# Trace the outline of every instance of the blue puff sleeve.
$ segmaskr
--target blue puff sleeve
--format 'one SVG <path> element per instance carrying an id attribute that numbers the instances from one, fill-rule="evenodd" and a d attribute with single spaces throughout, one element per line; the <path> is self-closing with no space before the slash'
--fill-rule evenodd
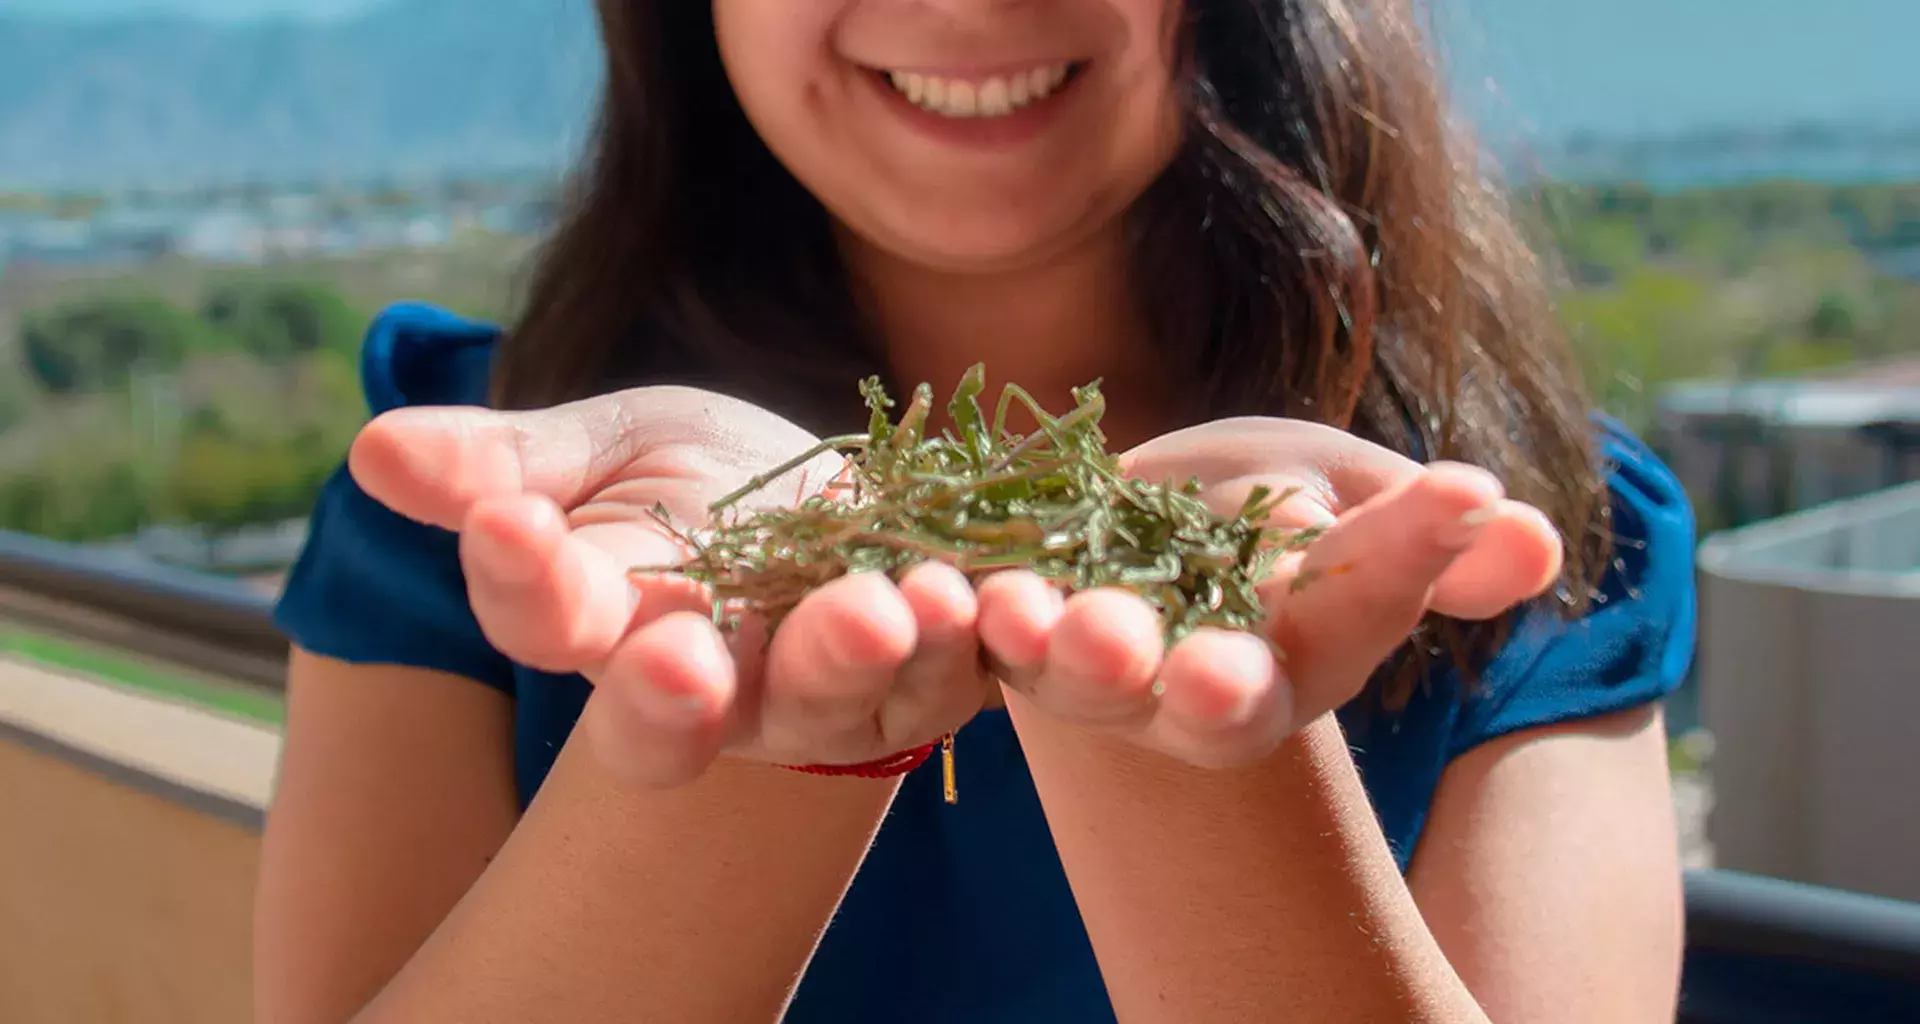
<path id="1" fill-rule="evenodd" d="M 294 644 L 321 655 L 355 663 L 391 664 L 446 671 L 513 693 L 514 667 L 486 641 L 469 607 L 454 533 L 407 519 L 383 506 L 360 489 L 343 465 L 326 482 L 311 515 L 307 540 L 275 607 L 275 622 Z M 374 321 L 362 346 L 361 377 L 371 412 L 376 415 L 406 405 L 484 405 L 497 329 L 425 305 L 401 304 L 383 311 Z"/>
<path id="2" fill-rule="evenodd" d="M 1570 621 L 1547 612 L 1526 619 L 1468 694 L 1455 723 L 1448 756 L 1457 756 L 1476 745 L 1511 732 L 1623 710 L 1663 698 L 1683 683 L 1694 653 L 1696 620 L 1695 527 L 1692 509 L 1681 484 L 1652 451 L 1613 420 L 1600 422 L 1613 504 L 1613 561 L 1585 615 Z"/>

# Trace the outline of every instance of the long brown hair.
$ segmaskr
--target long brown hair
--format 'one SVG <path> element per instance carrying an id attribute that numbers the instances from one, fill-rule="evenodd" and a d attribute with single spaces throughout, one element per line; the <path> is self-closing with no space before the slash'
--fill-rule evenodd
<path id="1" fill-rule="evenodd" d="M 1594 456 L 1589 411 L 1552 311 L 1541 259 L 1526 245 L 1465 132 L 1452 122 L 1414 0 L 1187 0 L 1182 70 L 1189 119 L 1181 152 L 1133 209 L 1138 286 L 1170 365 L 1190 372 L 1191 420 L 1247 413 L 1307 418 L 1334 424 L 1416 458 L 1465 460 L 1496 472 L 1514 496 L 1543 508 L 1569 542 L 1560 605 L 1581 606 L 1607 556 L 1605 489 Z M 842 405 L 857 374 L 885 371 L 847 285 L 825 212 L 763 146 L 737 104 L 719 61 L 710 4 L 598 0 L 608 66 L 595 143 L 573 186 L 566 215 L 535 268 L 525 312 L 501 350 L 493 400 L 503 407 L 540 407 L 628 382 L 672 380 L 724 388 L 822 430 L 853 410 Z M 1402 704 L 1433 654 L 1473 666 L 1500 642 L 1505 624 L 1467 625 L 1433 620 L 1381 674 L 1388 705 Z"/>

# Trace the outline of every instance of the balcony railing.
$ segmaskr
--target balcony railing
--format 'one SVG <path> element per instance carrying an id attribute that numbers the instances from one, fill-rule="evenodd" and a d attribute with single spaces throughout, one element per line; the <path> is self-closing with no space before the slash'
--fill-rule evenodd
<path id="1" fill-rule="evenodd" d="M 1685 877 L 1688 929 L 1683 1024 L 1749 1024 L 1753 1022 L 1920 1021 L 1920 905 L 1727 871 L 1696 871 Z M 254 688 L 278 689 L 287 645 L 269 621 L 270 598 L 242 584 L 138 564 L 28 537 L 0 532 L 0 620 L 99 646 L 106 646 Z"/>
<path id="2" fill-rule="evenodd" d="M 1913 743 L 1920 707 L 1912 647 L 1920 622 L 1920 482 L 1825 505 L 1706 538 L 1698 553 L 1701 603 L 1699 686 L 1704 725 L 1713 737 L 1714 812 L 1707 833 L 1722 867 L 1907 900 L 1920 900 L 1920 807 L 1911 799 L 1911 780 L 1920 776 L 1920 748 Z"/>
<path id="3" fill-rule="evenodd" d="M 268 596 L 237 581 L 164 567 L 0 530 L 0 616 L 59 634 L 159 659 L 250 685 L 276 690 L 283 686 L 287 643 L 271 623 Z"/>

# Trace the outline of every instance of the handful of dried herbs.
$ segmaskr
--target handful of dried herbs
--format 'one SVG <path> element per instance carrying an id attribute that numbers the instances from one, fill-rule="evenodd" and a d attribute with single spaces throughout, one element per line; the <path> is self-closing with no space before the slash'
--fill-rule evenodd
<path id="1" fill-rule="evenodd" d="M 1308 544 L 1315 531 L 1272 529 L 1265 520 L 1285 496 L 1258 488 L 1233 517 L 1216 514 L 1201 499 L 1199 481 L 1157 484 L 1123 476 L 1099 426 L 1105 407 L 1097 382 L 1074 390 L 1075 409 L 1055 418 L 1018 385 L 1006 385 L 990 423 L 980 407 L 985 369 L 977 364 L 964 375 L 947 407 L 953 428 L 929 437 L 930 385 L 920 384 L 896 423 L 887 413 L 894 404 L 875 377 L 860 386 L 871 415 L 868 433 L 828 439 L 713 504 L 714 525 L 697 533 L 678 531 L 694 554 L 680 566 L 634 570 L 672 573 L 707 584 L 714 595 L 716 623 L 728 627 L 741 612 L 765 615 L 774 629 L 809 591 L 850 572 L 881 571 L 897 577 L 910 566 L 933 558 L 950 563 L 974 579 L 1009 566 L 1026 568 L 1070 591 L 1112 586 L 1132 590 L 1160 613 L 1169 645 L 1200 627 L 1254 630 L 1264 615 L 1255 587 L 1281 553 Z M 820 492 L 794 506 L 739 511 L 741 501 L 828 450 L 846 454 L 845 469 Z M 1014 402 L 1024 405 L 1040 429 L 1023 437 L 1004 428 Z"/>

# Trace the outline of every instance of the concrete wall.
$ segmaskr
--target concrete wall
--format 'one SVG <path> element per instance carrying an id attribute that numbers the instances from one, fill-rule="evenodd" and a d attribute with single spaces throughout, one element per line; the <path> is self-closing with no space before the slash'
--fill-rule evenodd
<path id="1" fill-rule="evenodd" d="M 258 842 L 251 830 L 93 772 L 62 757 L 0 736 L 0 928 L 0 1018 L 11 1024 L 240 1024 L 250 1020 L 249 932 L 252 883 Z"/>
<path id="2" fill-rule="evenodd" d="M 244 1024 L 251 1019 L 249 920 L 258 852 L 258 826 L 278 741 L 269 730 L 0 658 L 0 1020 L 8 1024 Z"/>
<path id="3" fill-rule="evenodd" d="M 1920 652 L 1920 487 L 1908 487 L 1711 538 L 1702 548 L 1699 679 L 1704 723 L 1714 736 L 1714 806 L 1707 829 L 1719 866 L 1911 900 L 1920 898 Z"/>

